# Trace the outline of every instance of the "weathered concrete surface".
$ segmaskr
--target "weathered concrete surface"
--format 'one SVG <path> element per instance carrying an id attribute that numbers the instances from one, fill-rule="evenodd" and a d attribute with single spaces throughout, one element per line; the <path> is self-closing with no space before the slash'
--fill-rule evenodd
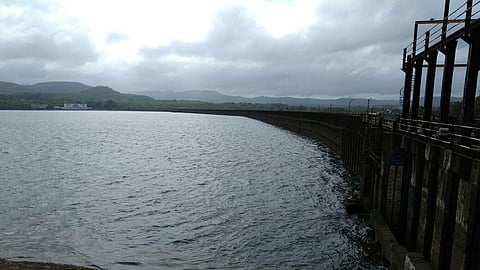
<path id="1" fill-rule="evenodd" d="M 385 220 L 386 224 L 393 230 L 400 244 L 405 246 L 408 251 L 421 254 L 424 265 L 429 264 L 432 269 L 477 269 L 478 263 L 476 259 L 479 249 L 475 241 L 478 237 L 479 208 L 480 162 L 478 158 L 461 154 L 447 148 L 433 145 L 427 142 L 410 138 L 404 138 L 401 147 L 406 154 L 405 166 L 395 168 L 402 170 L 404 176 L 402 180 L 407 188 L 402 188 L 398 183 L 397 172 L 390 166 L 381 171 L 381 177 L 371 177 L 373 181 L 372 186 L 376 191 L 373 195 L 373 201 L 378 201 L 373 206 Z M 406 205 L 405 222 L 401 223 L 401 219 L 392 218 L 392 213 L 397 212 L 393 209 L 401 209 L 402 205 Z M 398 191 L 402 199 L 398 201 L 392 199 Z M 386 164 L 389 156 L 382 156 L 381 164 Z M 402 231 L 395 229 L 404 226 Z"/>
<path id="2" fill-rule="evenodd" d="M 415 252 L 409 252 L 406 254 L 404 270 L 432 270 L 431 266 L 428 262 L 423 256 L 422 254 Z"/>
<path id="3" fill-rule="evenodd" d="M 372 210 L 370 216 L 370 221 L 375 231 L 376 236 L 382 246 L 382 251 L 386 259 L 389 263 L 392 270 L 403 270 L 405 267 L 405 259 L 407 252 L 406 248 L 398 243 L 395 237 L 387 224 L 380 213 L 376 210 Z"/>

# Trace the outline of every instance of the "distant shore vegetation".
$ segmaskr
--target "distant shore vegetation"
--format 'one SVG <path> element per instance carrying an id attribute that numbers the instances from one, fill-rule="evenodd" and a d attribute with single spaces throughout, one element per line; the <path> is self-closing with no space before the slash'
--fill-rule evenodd
<path id="1" fill-rule="evenodd" d="M 19 93 L 15 94 L 0 94 L 0 110 L 37 110 L 42 109 L 51 110 L 66 103 L 74 103 L 87 104 L 92 110 L 143 110 L 147 111 L 166 110 L 184 109 L 211 110 L 294 110 L 303 109 L 307 110 L 308 108 L 304 106 L 290 106 L 283 104 L 268 104 L 246 103 L 213 103 L 197 101 L 179 100 L 157 100 L 148 97 L 125 94 L 120 94 L 120 97 L 95 97 L 79 94 L 28 93 Z"/>

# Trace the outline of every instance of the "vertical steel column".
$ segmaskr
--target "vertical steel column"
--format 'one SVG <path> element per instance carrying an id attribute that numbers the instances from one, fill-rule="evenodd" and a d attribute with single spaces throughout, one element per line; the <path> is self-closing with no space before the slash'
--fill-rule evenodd
<path id="1" fill-rule="evenodd" d="M 480 35 L 480 31 L 477 31 L 471 40 L 470 38 L 469 55 L 467 65 L 466 74 L 463 97 L 463 101 L 462 114 L 461 121 L 462 125 L 468 126 L 472 126 L 474 122 L 474 113 L 476 90 L 478 77 L 478 72 L 480 68 L 480 41 L 478 37 Z"/>
<path id="2" fill-rule="evenodd" d="M 415 62 L 415 74 L 413 91 L 412 104 L 411 115 L 411 119 L 418 119 L 419 106 L 420 96 L 421 84 L 423 65 L 423 59 L 420 59 Z"/>
<path id="3" fill-rule="evenodd" d="M 405 65 L 405 78 L 403 95 L 404 95 L 403 99 L 402 118 L 408 118 L 409 116 L 410 104 L 410 99 L 412 87 L 412 82 L 413 66 L 411 62 L 411 58 L 412 57 L 408 56 L 407 61 Z"/>
<path id="4" fill-rule="evenodd" d="M 425 90 L 424 111 L 424 120 L 427 121 L 431 121 L 433 99 L 434 91 L 434 87 L 436 71 L 436 67 L 438 52 L 437 50 L 431 52 L 428 56 L 427 60 L 428 64 L 426 82 Z"/>
<path id="5" fill-rule="evenodd" d="M 469 37 L 469 30 L 471 23 L 472 10 L 473 6 L 472 7 L 473 1 L 474 0 L 468 0 L 466 1 L 465 22 L 465 36 Z"/>
<path id="6" fill-rule="evenodd" d="M 416 22 L 414 25 L 414 36 L 412 46 L 412 56 L 415 57 L 416 53 L 417 41 L 418 37 L 417 39 L 418 33 L 418 25 Z"/>
<path id="7" fill-rule="evenodd" d="M 456 51 L 457 43 L 457 39 L 448 43 L 445 47 L 443 51 L 445 55 L 445 65 L 443 75 L 441 95 L 440 113 L 440 117 L 439 121 L 442 123 L 447 123 L 449 114 L 451 94 L 453 75 L 455 60 Z"/>
<path id="8" fill-rule="evenodd" d="M 441 40 L 442 44 L 444 44 L 446 37 L 447 33 L 448 21 L 449 12 L 450 0 L 445 0 L 444 13 L 443 19 Z"/>

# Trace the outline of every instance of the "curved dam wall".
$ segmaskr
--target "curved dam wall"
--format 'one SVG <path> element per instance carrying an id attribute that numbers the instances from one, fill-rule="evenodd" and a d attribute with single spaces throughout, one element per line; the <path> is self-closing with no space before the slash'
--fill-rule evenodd
<path id="1" fill-rule="evenodd" d="M 348 115 L 319 112 L 293 112 L 277 111 L 269 112 L 264 111 L 260 112 L 250 112 L 245 116 L 265 122 L 318 140 L 327 146 L 341 157 L 346 167 L 351 171 L 358 175 L 362 174 L 364 169 L 363 154 L 366 124 L 362 121 L 362 117 L 353 115 Z"/>

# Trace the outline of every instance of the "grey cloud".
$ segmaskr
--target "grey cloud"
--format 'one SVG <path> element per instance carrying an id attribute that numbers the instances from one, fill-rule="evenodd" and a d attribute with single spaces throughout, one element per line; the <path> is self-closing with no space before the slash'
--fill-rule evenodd
<path id="1" fill-rule="evenodd" d="M 203 41 L 195 42 L 174 41 L 166 46 L 151 47 L 140 49 L 141 61 L 121 66 L 105 66 L 96 73 L 81 72 L 76 67 L 99 58 L 85 31 L 73 21 L 67 22 L 75 31 L 67 31 L 49 23 L 42 13 L 42 5 L 30 8 L 32 18 L 9 18 L 0 23 L 1 28 L 15 26 L 10 30 L 25 33 L 22 38 L 10 42 L 0 42 L 0 79 L 8 80 L 5 74 L 10 72 L 15 77 L 29 76 L 38 80 L 55 78 L 81 81 L 90 84 L 106 84 L 123 91 L 169 90 L 187 90 L 196 89 L 217 90 L 227 94 L 255 96 L 260 95 L 283 96 L 354 96 L 382 94 L 396 96 L 403 83 L 403 74 L 400 69 L 403 48 L 411 41 L 414 20 L 442 17 L 442 3 L 434 4 L 426 1 L 376 0 L 352 1 L 346 0 L 323 1 L 317 11 L 318 21 L 308 29 L 279 38 L 271 38 L 264 30 L 241 6 L 228 6 L 215 17 L 211 31 Z M 111 32 L 105 40 L 109 43 L 121 42 L 129 38 L 121 33 Z M 452 7 L 460 5 L 453 0 Z"/>
<path id="2" fill-rule="evenodd" d="M 92 44 L 88 41 L 88 37 L 83 34 L 73 33 L 52 33 L 49 35 L 33 35 L 12 41 L 4 42 L 0 42 L 0 60 L 25 59 L 29 59 L 49 61 L 54 62 L 67 67 L 81 65 L 89 61 L 94 61 L 97 56 L 93 48 Z"/>
<path id="3" fill-rule="evenodd" d="M 374 23 L 375 11 L 346 20 L 341 17 L 329 22 L 340 23 L 334 28 L 320 22 L 303 32 L 289 35 L 279 39 L 270 38 L 257 23 L 247 16 L 242 8 L 230 7 L 222 12 L 217 18 L 214 27 L 204 42 L 195 43 L 175 42 L 167 46 L 155 48 L 146 48 L 141 52 L 146 59 L 153 59 L 173 54 L 188 57 L 211 58 L 215 61 L 229 61 L 235 63 L 247 62 L 258 63 L 260 68 L 245 68 L 233 66 L 219 68 L 203 65 L 188 70 L 180 68 L 175 75 L 184 79 L 182 86 L 190 84 L 192 88 L 219 90 L 229 94 L 266 95 L 317 96 L 334 95 L 338 96 L 357 95 L 363 91 L 384 94 L 395 93 L 401 84 L 401 71 L 399 70 L 401 58 L 401 48 L 398 44 L 407 42 L 405 38 L 410 36 L 407 29 L 397 30 L 389 26 L 390 20 L 382 18 L 386 24 Z M 395 69 L 387 72 L 381 70 L 389 70 L 381 67 L 384 65 L 395 65 Z M 386 64 L 378 61 L 379 57 L 386 60 Z M 162 83 L 159 79 L 157 87 L 162 89 Z M 398 62 L 393 63 L 392 59 Z"/>
<path id="4" fill-rule="evenodd" d="M 107 36 L 105 40 L 107 43 L 112 44 L 121 43 L 121 42 L 129 40 L 129 36 L 126 35 L 122 33 L 116 32 L 110 32 Z"/>
<path id="5" fill-rule="evenodd" d="M 51 21 L 49 17 L 50 12 L 53 7 L 42 1 L 12 1 L 13 6 L 17 5 L 21 7 L 22 13 L 15 15 L 7 15 L 0 23 L 3 33 L 4 41 L 0 41 L 0 61 L 4 62 L 12 60 L 29 59 L 40 63 L 45 62 L 66 67 L 80 66 L 86 63 L 97 59 L 97 53 L 87 31 L 76 20 L 65 20 L 60 23 Z M 0 4 L 0 9 L 8 6 L 8 3 Z"/>
<path id="6" fill-rule="evenodd" d="M 46 70 L 42 67 L 46 64 L 41 62 L 30 59 L 15 59 L 17 60 L 4 61 L 0 61 L 0 80 L 5 81 L 9 81 L 17 83 L 22 83 L 29 84 L 38 82 L 43 80 L 47 74 Z"/>

